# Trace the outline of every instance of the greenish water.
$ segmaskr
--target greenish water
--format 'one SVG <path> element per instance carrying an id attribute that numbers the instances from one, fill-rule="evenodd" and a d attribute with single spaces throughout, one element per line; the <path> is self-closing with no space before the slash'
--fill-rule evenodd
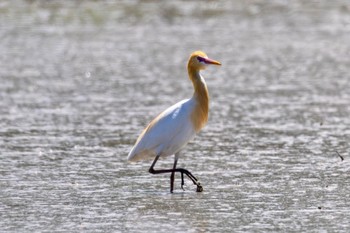
<path id="1" fill-rule="evenodd" d="M 350 182 L 349 150 L 350 128 L 350 47 L 349 42 L 350 6 L 347 1 L 212 1 L 120 1 L 103 3 L 98 1 L 4 1 L 0 2 L 0 226 L 1 232 L 59 232 L 262 232 L 266 231 L 299 232 L 349 232 Z M 185 192 L 180 189 L 180 176 L 176 177 L 174 194 L 169 193 L 169 176 L 148 174 L 151 161 L 127 164 L 126 157 L 141 130 L 158 113 L 175 102 L 191 96 L 192 86 L 186 75 L 186 62 L 191 51 L 203 49 L 209 56 L 222 62 L 221 69 L 208 69 L 202 74 L 206 79 L 211 97 L 209 122 L 206 128 L 190 143 L 179 161 L 179 165 L 191 171 L 202 183 L 205 192 L 197 193 L 190 181 L 186 179 Z M 170 168 L 174 159 L 168 158 L 159 162 L 159 167 Z"/>

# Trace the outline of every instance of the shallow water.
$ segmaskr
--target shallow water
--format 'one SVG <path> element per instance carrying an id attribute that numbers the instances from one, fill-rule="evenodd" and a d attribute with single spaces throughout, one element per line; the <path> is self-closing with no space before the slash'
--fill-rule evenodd
<path id="1" fill-rule="evenodd" d="M 15 0 L 0 3 L 0 228 L 3 232 L 56 231 L 85 232 L 230 232 L 264 231 L 313 232 L 348 232 L 350 228 L 349 218 L 350 196 L 349 164 L 350 114 L 350 49 L 349 40 L 350 6 L 347 1 L 295 1 L 291 4 L 284 1 L 203 1 L 125 1 L 104 3 L 93 1 L 52 2 L 48 1 L 25 1 Z M 224 66 L 210 68 L 204 72 L 211 96 L 210 120 L 207 126 L 188 146 L 178 164 L 191 171 L 203 183 L 204 193 L 195 193 L 195 187 L 186 179 L 185 192 L 180 189 L 180 177 L 175 181 L 176 189 L 173 194 L 169 194 L 169 175 L 153 176 L 147 172 L 151 162 L 126 163 L 127 154 L 143 127 L 158 113 L 171 104 L 191 96 L 192 88 L 186 76 L 185 64 L 190 53 L 198 48 L 206 51 L 209 56 L 222 62 Z M 159 162 L 159 167 L 172 167 L 173 158 L 167 158 Z"/>

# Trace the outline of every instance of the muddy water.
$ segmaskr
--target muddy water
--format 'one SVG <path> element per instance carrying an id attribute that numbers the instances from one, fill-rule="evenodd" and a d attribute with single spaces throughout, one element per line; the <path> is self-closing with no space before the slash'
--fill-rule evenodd
<path id="1" fill-rule="evenodd" d="M 350 183 L 349 178 L 350 162 L 350 83 L 349 40 L 350 6 L 347 1 L 294 1 L 290 3 L 283 1 L 262 2 L 258 1 L 173 1 L 169 2 L 147 1 L 126 1 L 103 3 L 92 1 L 53 2 L 16 0 L 0 2 L 0 229 L 4 232 L 48 231 L 93 232 L 243 232 L 251 231 L 349 232 Z M 207 81 L 211 98 L 210 120 L 207 126 L 188 146 L 178 164 L 199 177 L 205 192 L 197 193 L 188 179 L 183 192 L 180 187 L 180 177 L 177 177 L 174 195 L 169 193 L 169 176 L 152 176 L 147 172 L 151 161 L 132 164 L 126 162 L 127 154 L 143 127 L 158 113 L 168 106 L 192 95 L 191 85 L 186 76 L 185 64 L 189 54 L 196 49 L 203 49 L 211 57 L 221 61 L 224 66 L 207 69 L 203 74 Z M 169 158 L 159 162 L 159 167 L 171 167 L 173 160 Z"/>

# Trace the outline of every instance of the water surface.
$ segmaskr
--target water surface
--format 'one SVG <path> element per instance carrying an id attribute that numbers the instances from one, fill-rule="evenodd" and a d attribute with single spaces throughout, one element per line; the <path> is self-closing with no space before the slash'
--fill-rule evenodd
<path id="1" fill-rule="evenodd" d="M 258 1 L 122 1 L 116 2 L 76 1 L 66 2 L 7 0 L 0 2 L 0 229 L 5 232 L 56 231 L 85 232 L 260 232 L 264 231 L 313 232 L 348 232 L 350 228 L 349 220 L 350 194 L 349 167 L 350 111 L 350 83 L 349 40 L 350 6 L 347 1 L 294 1 L 290 3 L 283 1 L 262 2 Z M 204 193 L 195 193 L 195 187 L 186 179 L 185 192 L 180 189 L 180 177 L 177 177 L 174 195 L 169 193 L 169 176 L 153 176 L 147 172 L 152 161 L 130 164 L 126 162 L 128 152 L 143 128 L 156 114 L 177 101 L 192 96 L 192 87 L 186 75 L 186 61 L 191 51 L 203 49 L 209 56 L 222 62 L 224 66 L 210 68 L 203 73 L 209 88 L 211 99 L 210 119 L 206 128 L 189 144 L 179 162 L 179 166 L 189 169 L 203 183 Z M 172 167 L 173 158 L 161 160 L 158 167 Z"/>

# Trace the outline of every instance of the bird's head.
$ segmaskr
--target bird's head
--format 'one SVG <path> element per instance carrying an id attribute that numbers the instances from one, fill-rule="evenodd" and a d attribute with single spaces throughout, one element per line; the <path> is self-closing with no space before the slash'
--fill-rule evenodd
<path id="1" fill-rule="evenodd" d="M 197 70 L 201 70 L 205 69 L 208 65 L 221 65 L 221 63 L 212 59 L 208 58 L 208 57 L 204 52 L 200 51 L 196 51 L 191 54 L 189 59 L 188 62 L 188 67 Z"/>

